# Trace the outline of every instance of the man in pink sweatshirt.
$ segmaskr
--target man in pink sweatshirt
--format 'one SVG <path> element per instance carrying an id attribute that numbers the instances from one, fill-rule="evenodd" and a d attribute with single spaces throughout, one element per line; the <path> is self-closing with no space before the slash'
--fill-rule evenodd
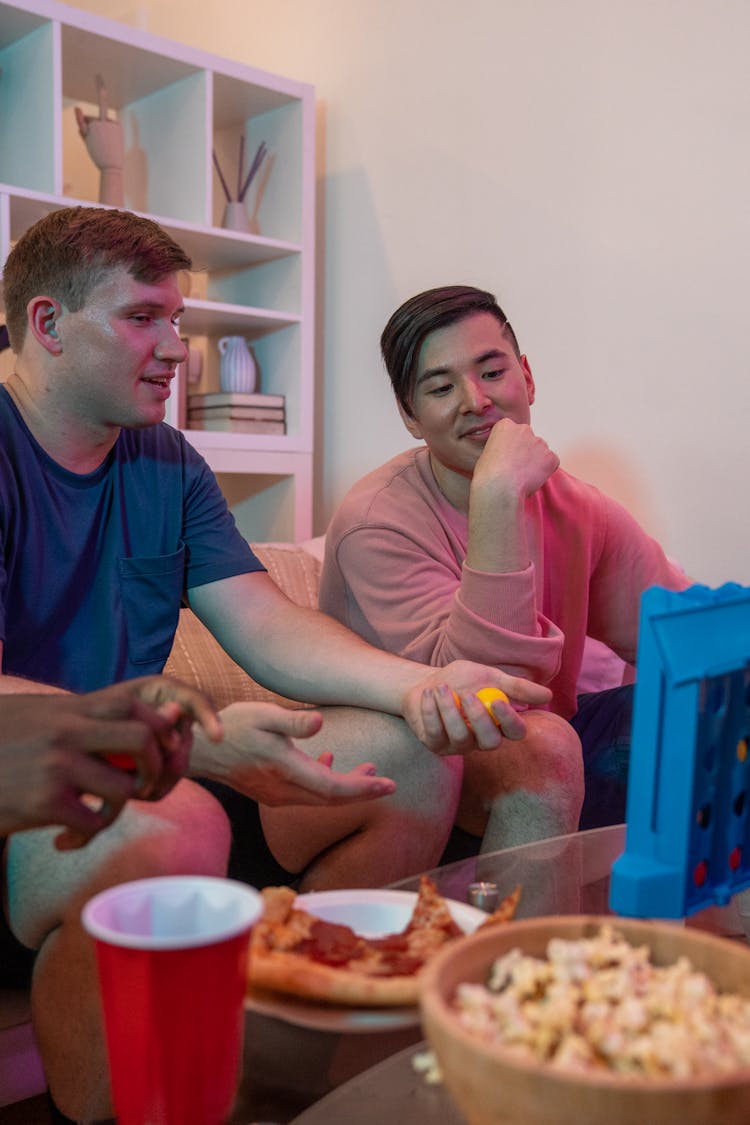
<path id="1" fill-rule="evenodd" d="M 408 300 L 391 317 L 381 337 L 382 352 L 402 418 L 411 436 L 425 444 L 402 453 L 358 482 L 344 499 L 327 534 L 320 607 L 380 648 L 437 666 L 458 658 L 482 661 L 551 686 L 553 711 L 571 722 L 582 740 L 586 786 L 581 828 L 623 821 L 632 708 L 632 686 L 578 698 L 576 690 L 586 635 L 600 639 L 631 665 L 635 662 L 640 596 L 652 584 L 681 589 L 690 583 L 621 505 L 559 467 L 559 458 L 529 424 L 536 389 L 531 367 L 494 295 L 466 285 L 432 289 Z M 490 764 L 488 758 L 464 763 L 464 826 L 479 836 L 487 802 L 483 787 Z"/>

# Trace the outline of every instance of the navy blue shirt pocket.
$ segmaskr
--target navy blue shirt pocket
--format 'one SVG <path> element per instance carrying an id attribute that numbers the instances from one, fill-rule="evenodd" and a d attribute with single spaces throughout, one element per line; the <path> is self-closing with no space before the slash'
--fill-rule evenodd
<path id="1" fill-rule="evenodd" d="M 119 576 L 121 597 L 127 635 L 129 659 L 135 665 L 157 665 L 144 671 L 160 671 L 169 656 L 178 623 L 185 578 L 186 549 L 183 544 L 177 552 L 164 556 L 119 558 Z"/>

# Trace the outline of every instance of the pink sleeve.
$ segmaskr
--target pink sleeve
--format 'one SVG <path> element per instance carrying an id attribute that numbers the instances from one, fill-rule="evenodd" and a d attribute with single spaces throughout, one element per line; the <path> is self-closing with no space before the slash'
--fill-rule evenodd
<path id="1" fill-rule="evenodd" d="M 552 679 L 559 669 L 563 644 L 563 633 L 537 610 L 533 565 L 521 572 L 502 575 L 480 573 L 462 565 L 440 540 L 423 544 L 399 531 L 387 528 L 359 527 L 347 532 L 339 543 L 334 562 L 339 576 L 346 575 L 346 614 L 335 614 L 372 643 L 403 656 L 437 667 L 460 658 L 500 667 L 509 672 L 544 683 Z"/>

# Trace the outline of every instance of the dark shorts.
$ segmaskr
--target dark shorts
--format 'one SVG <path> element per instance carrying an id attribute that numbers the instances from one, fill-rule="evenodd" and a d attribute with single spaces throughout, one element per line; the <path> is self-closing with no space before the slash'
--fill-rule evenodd
<path id="1" fill-rule="evenodd" d="M 578 709 L 571 723 L 582 742 L 585 783 L 585 795 L 579 825 L 581 830 L 625 822 L 628 771 L 630 754 L 634 685 L 628 685 L 599 692 L 585 694 L 578 697 Z"/>
<path id="2" fill-rule="evenodd" d="M 230 787 L 212 780 L 197 779 L 199 784 L 211 793 L 221 804 L 230 822 L 232 835 L 232 840 L 228 870 L 229 877 L 248 884 L 260 889 L 265 886 L 293 884 L 300 877 L 287 871 L 277 863 L 267 844 L 261 826 L 258 804 Z"/>
<path id="3" fill-rule="evenodd" d="M 30 949 L 18 941 L 12 932 L 6 919 L 4 911 L 0 905 L 0 987 L 18 987 L 27 986 L 30 982 L 36 952 Z M 0 837 L 0 859 L 2 856 L 6 840 Z"/>

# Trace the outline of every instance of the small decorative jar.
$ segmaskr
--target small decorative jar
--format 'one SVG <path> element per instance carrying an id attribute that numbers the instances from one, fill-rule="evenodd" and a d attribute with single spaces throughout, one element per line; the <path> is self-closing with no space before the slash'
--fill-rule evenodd
<path id="1" fill-rule="evenodd" d="M 220 356 L 220 385 L 222 392 L 232 392 L 251 393 L 255 391 L 257 386 L 257 367 L 255 359 L 245 338 L 240 336 L 229 336 L 221 338 L 218 342 Z"/>

